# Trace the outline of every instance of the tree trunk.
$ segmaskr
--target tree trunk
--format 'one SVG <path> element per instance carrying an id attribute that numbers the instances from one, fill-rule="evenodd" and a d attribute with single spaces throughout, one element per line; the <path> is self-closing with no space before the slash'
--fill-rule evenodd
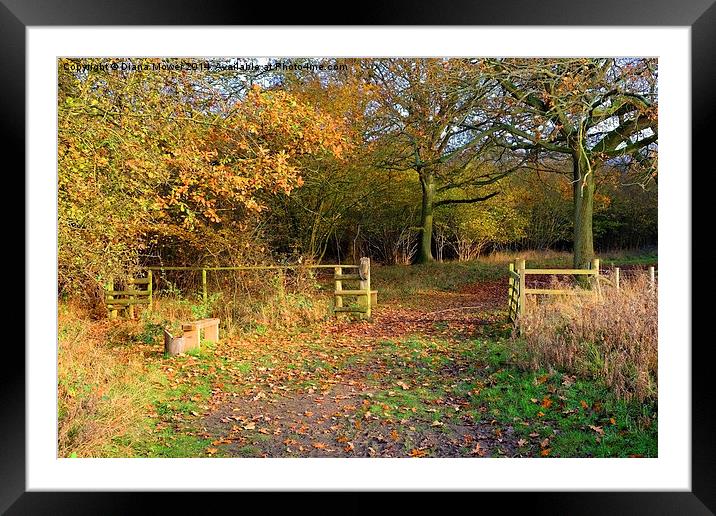
<path id="1" fill-rule="evenodd" d="M 432 253 L 432 239 L 433 215 L 435 188 L 435 181 L 432 173 L 424 170 L 419 172 L 422 191 L 422 205 L 420 231 L 418 253 L 416 259 L 416 263 L 421 264 L 430 262 L 434 260 Z"/>
<path id="2" fill-rule="evenodd" d="M 590 263 L 594 256 L 592 218 L 595 183 L 594 170 L 590 168 L 586 157 L 579 151 L 573 155 L 573 192 L 574 214 L 574 249 L 573 264 L 575 268 L 588 268 Z"/>

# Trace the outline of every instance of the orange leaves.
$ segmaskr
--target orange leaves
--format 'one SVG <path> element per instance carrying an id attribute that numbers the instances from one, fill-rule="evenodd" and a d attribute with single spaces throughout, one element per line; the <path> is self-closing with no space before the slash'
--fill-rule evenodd
<path id="1" fill-rule="evenodd" d="M 422 457 L 424 457 L 428 455 L 428 451 L 426 449 L 422 448 L 414 448 L 410 450 L 409 455 L 411 457 L 417 458 Z"/>

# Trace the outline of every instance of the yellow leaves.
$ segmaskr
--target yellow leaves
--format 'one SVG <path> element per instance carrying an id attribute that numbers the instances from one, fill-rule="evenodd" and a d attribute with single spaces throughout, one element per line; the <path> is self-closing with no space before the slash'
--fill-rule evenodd
<path id="1" fill-rule="evenodd" d="M 417 458 L 422 457 L 424 457 L 428 455 L 428 451 L 426 449 L 422 448 L 414 448 L 410 450 L 409 455 L 411 457 Z"/>

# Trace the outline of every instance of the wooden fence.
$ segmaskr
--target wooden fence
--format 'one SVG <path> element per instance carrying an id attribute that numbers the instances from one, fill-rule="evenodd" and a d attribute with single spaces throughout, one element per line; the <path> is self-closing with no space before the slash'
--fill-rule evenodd
<path id="1" fill-rule="evenodd" d="M 516 259 L 514 263 L 509 263 L 508 290 L 508 312 L 510 320 L 515 321 L 524 312 L 526 295 L 576 295 L 593 294 L 596 290 L 582 289 L 560 289 L 526 288 L 526 275 L 570 275 L 594 277 L 593 285 L 598 292 L 600 271 L 599 267 L 600 259 L 593 259 L 589 269 L 528 269 L 524 259 Z"/>
<path id="2" fill-rule="evenodd" d="M 601 292 L 601 282 L 605 282 L 620 290 L 621 272 L 619 267 L 612 268 L 612 279 L 605 278 L 600 271 L 600 259 L 593 259 L 589 269 L 526 269 L 525 259 L 516 259 L 514 263 L 510 263 L 508 267 L 508 314 L 511 321 L 516 322 L 519 315 L 523 313 L 525 305 L 525 299 L 527 295 L 587 295 Z M 560 289 L 526 288 L 526 279 L 527 275 L 581 275 L 593 278 L 590 289 Z M 650 289 L 654 289 L 656 285 L 656 269 L 651 265 L 648 269 Z"/>
<path id="3" fill-rule="evenodd" d="M 370 258 L 362 257 L 358 266 L 347 266 L 343 265 L 334 267 L 334 280 L 335 284 L 334 295 L 334 314 L 345 313 L 358 313 L 367 318 L 371 317 L 371 306 L 377 303 L 377 291 L 371 290 L 370 263 Z M 357 289 L 343 289 L 343 281 L 358 281 L 359 285 Z M 353 303 L 348 306 L 344 306 L 344 297 L 353 297 L 357 298 L 357 303 Z M 357 269 L 357 274 L 345 274 L 343 270 L 348 268 L 353 269 Z"/>
<path id="4" fill-rule="evenodd" d="M 148 305 L 151 309 L 153 297 L 153 282 L 151 269 L 145 278 L 133 278 L 126 281 L 126 286 L 127 290 L 114 290 L 114 280 L 111 279 L 105 292 L 105 298 L 109 319 L 116 319 L 118 315 L 118 311 L 122 311 L 124 316 L 133 319 L 135 314 L 134 309 L 134 305 Z M 146 285 L 146 289 L 138 289 L 142 285 Z"/>
<path id="5" fill-rule="evenodd" d="M 133 279 L 128 281 L 129 285 L 142 284 L 148 284 L 147 290 L 143 291 L 135 290 L 115 291 L 111 281 L 105 294 L 110 318 L 117 318 L 117 309 L 122 309 L 126 317 L 134 318 L 133 306 L 139 304 L 148 304 L 151 308 L 152 298 L 152 271 L 201 271 L 201 297 L 205 303 L 208 299 L 207 276 L 209 271 L 288 270 L 315 269 L 333 269 L 334 275 L 334 314 L 350 312 L 359 313 L 366 317 L 371 317 L 371 307 L 377 304 L 377 290 L 371 290 L 370 271 L 370 259 L 365 257 L 360 260 L 360 265 L 344 264 L 290 265 L 199 267 L 181 266 L 149 266 L 144 268 L 149 272 L 147 278 Z M 354 281 L 358 281 L 359 285 L 354 289 L 343 289 L 343 281 Z M 357 302 L 344 307 L 344 297 L 350 297 L 357 298 Z M 357 270 L 351 274 L 344 274 L 344 269 Z"/>

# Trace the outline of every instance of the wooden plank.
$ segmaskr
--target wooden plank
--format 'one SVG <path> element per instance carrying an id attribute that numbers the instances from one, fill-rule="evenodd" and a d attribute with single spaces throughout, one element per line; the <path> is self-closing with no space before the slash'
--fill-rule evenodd
<path id="1" fill-rule="evenodd" d="M 150 292 L 149 290 L 128 290 L 126 291 L 105 291 L 106 297 L 109 296 L 125 295 L 130 296 L 128 295 L 141 296 L 148 296 Z"/>
<path id="2" fill-rule="evenodd" d="M 599 270 L 586 269 L 524 269 L 524 273 L 530 275 L 597 275 Z"/>
<path id="3" fill-rule="evenodd" d="M 363 307 L 359 308 L 343 307 L 337 307 L 333 310 L 336 312 L 340 312 L 347 313 L 351 312 L 356 313 L 367 313 L 367 309 Z"/>
<path id="4" fill-rule="evenodd" d="M 340 278 L 343 275 L 343 268 L 337 265 L 334 269 L 334 283 L 335 281 L 334 290 L 337 291 L 343 291 L 342 282 Z M 334 313 L 340 312 L 340 310 L 343 306 L 343 298 L 339 295 L 334 296 Z"/>
<path id="5" fill-rule="evenodd" d="M 321 264 L 319 265 L 278 265 L 256 266 L 230 266 L 208 267 L 196 267 L 174 266 L 150 266 L 143 269 L 165 271 L 171 270 L 180 271 L 198 271 L 205 270 L 209 271 L 230 270 L 261 270 L 294 269 L 312 269 L 335 268 L 339 265 Z M 346 264 L 342 264 L 338 266 L 343 268 L 358 269 L 360 265 Z"/>
<path id="6" fill-rule="evenodd" d="M 526 276 L 525 272 L 526 270 L 525 259 L 519 259 L 517 263 L 517 269 L 519 276 L 519 289 L 518 291 L 519 299 L 517 311 L 520 316 L 524 315 L 525 307 L 526 283 Z"/>
<path id="7" fill-rule="evenodd" d="M 511 270 L 510 269 L 509 274 L 511 277 L 512 278 L 516 280 L 519 280 L 519 274 L 516 272 Z M 510 265 L 512 265 L 511 263 Z"/>
<path id="8" fill-rule="evenodd" d="M 364 296 L 369 295 L 370 291 L 364 290 L 336 290 L 334 293 L 335 296 Z"/>
<path id="9" fill-rule="evenodd" d="M 334 280 L 338 281 L 345 280 L 359 280 L 361 279 L 359 274 L 342 274 L 338 275 L 334 275 Z"/>
<path id="10" fill-rule="evenodd" d="M 126 305 L 143 304 L 149 304 L 149 297 L 145 298 L 125 299 L 113 299 L 107 301 L 107 306 L 110 307 Z"/>
<path id="11" fill-rule="evenodd" d="M 148 277 L 146 278 L 138 278 L 130 279 L 125 282 L 128 284 L 149 284 L 152 278 Z"/>
<path id="12" fill-rule="evenodd" d="M 533 294 L 556 295 L 575 295 L 590 294 L 594 294 L 595 292 L 590 290 L 574 289 L 570 290 L 556 289 L 525 289 L 525 294 Z"/>

